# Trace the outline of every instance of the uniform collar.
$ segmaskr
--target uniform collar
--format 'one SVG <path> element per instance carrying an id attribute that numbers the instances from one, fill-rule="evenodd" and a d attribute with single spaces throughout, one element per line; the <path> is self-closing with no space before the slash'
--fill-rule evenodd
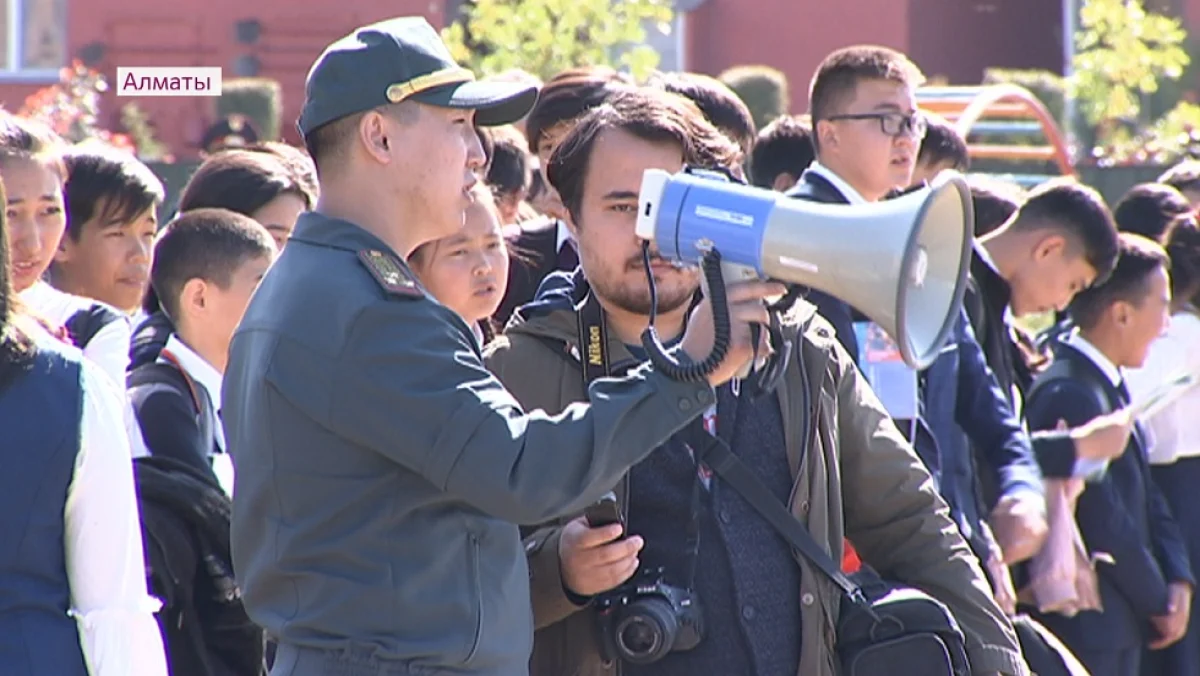
<path id="1" fill-rule="evenodd" d="M 179 338 L 176 334 L 172 333 L 162 351 L 175 358 L 179 367 L 185 371 L 186 375 L 199 384 L 205 389 L 216 410 L 221 410 L 221 392 L 223 377 L 220 372 Z"/>
<path id="2" fill-rule="evenodd" d="M 312 245 L 343 250 L 355 253 L 364 250 L 377 250 L 392 254 L 403 263 L 405 258 L 399 255 L 378 237 L 356 224 L 341 219 L 333 218 L 317 212 L 305 212 L 300 215 L 289 241 L 301 241 Z"/>
<path id="3" fill-rule="evenodd" d="M 811 172 L 823 178 L 833 185 L 851 205 L 861 205 L 869 203 L 860 193 L 841 177 L 833 171 L 815 160 L 806 170 Z"/>
<path id="4" fill-rule="evenodd" d="M 1011 288 L 1007 281 L 1001 276 L 994 260 L 983 244 L 976 240 L 973 244 L 973 256 L 970 267 L 971 273 L 983 292 L 983 300 L 996 312 L 1003 316 L 1008 316 L 1010 312 L 1011 294 Z"/>
<path id="5" fill-rule="evenodd" d="M 1082 336 L 1076 329 L 1064 339 L 1064 343 L 1070 346 L 1093 362 L 1098 369 L 1105 375 L 1113 386 L 1117 387 L 1123 382 L 1124 378 L 1122 371 L 1093 344 Z"/>

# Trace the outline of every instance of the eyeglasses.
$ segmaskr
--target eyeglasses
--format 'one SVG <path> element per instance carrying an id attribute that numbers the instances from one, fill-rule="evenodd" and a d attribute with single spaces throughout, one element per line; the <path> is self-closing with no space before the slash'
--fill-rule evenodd
<path id="1" fill-rule="evenodd" d="M 878 120 L 882 133 L 892 137 L 898 137 L 902 135 L 907 135 L 917 139 L 923 139 L 927 130 L 927 120 L 921 112 L 917 111 L 907 115 L 897 112 L 886 112 L 832 115 L 828 117 L 829 121 L 846 120 Z"/>

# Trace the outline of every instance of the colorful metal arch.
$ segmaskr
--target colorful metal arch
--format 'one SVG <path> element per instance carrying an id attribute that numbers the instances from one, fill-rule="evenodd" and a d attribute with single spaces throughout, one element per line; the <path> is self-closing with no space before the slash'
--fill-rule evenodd
<path id="1" fill-rule="evenodd" d="M 957 130 L 965 139 L 983 118 L 1005 118 L 1012 121 L 1031 120 L 1039 125 L 1049 145 L 1037 146 L 970 144 L 969 151 L 972 157 L 1020 160 L 1053 161 L 1063 176 L 1074 176 L 1075 172 L 1067 144 L 1054 118 L 1039 99 L 1027 89 L 1014 84 L 994 84 L 996 85 L 924 87 L 917 91 L 919 106 L 923 109 L 943 115 L 955 125 Z"/>

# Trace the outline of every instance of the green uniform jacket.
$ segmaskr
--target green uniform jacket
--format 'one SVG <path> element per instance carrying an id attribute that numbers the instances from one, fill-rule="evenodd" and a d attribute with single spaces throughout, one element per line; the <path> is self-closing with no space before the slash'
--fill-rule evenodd
<path id="1" fill-rule="evenodd" d="M 787 329 L 799 338 L 800 359 L 794 358 L 776 397 L 783 412 L 786 449 L 794 480 L 789 508 L 837 561 L 842 559 L 844 538 L 848 536 L 863 559 L 889 577 L 923 589 L 949 606 L 965 632 L 974 673 L 1028 674 L 1013 627 L 994 602 L 986 578 L 953 522 L 925 467 L 896 428 L 877 397 L 837 341 L 832 328 L 809 303 L 800 302 L 788 318 Z M 485 362 L 527 408 L 540 408 L 552 413 L 587 398 L 577 360 L 579 339 L 575 312 L 561 309 L 526 321 L 515 317 L 503 337 L 489 345 Z M 617 673 L 619 666 L 604 664 L 599 656 L 592 614 L 574 603 L 564 594 L 557 551 L 561 526 L 569 517 L 548 524 L 525 538 L 531 573 L 532 601 L 536 628 L 532 676 L 597 676 Z M 802 621 L 800 676 L 836 676 L 833 649 L 841 592 L 804 558 L 796 558 L 803 574 L 800 598 Z M 801 389 L 806 379 L 818 408 L 811 429 L 798 429 L 803 418 Z M 608 346 L 614 367 L 633 360 L 625 346 L 611 337 Z M 616 485 L 619 496 L 626 495 L 623 481 Z"/>
<path id="2" fill-rule="evenodd" d="M 715 395 L 707 384 L 682 384 L 644 367 L 625 378 L 595 384 L 590 405 L 568 407 L 555 416 L 526 412 L 485 367 L 469 327 L 455 314 L 430 298 L 386 244 L 355 225 L 313 213 L 302 215 L 290 242 L 257 291 L 232 342 L 223 393 L 223 415 L 236 472 L 232 535 L 233 560 L 249 616 L 305 662 L 292 673 L 359 673 L 379 673 L 368 664 L 354 671 L 321 651 L 388 661 L 395 673 L 525 675 L 533 636 L 527 563 L 517 525 L 543 522 L 581 509 L 608 490 L 626 470 L 711 405 Z"/>

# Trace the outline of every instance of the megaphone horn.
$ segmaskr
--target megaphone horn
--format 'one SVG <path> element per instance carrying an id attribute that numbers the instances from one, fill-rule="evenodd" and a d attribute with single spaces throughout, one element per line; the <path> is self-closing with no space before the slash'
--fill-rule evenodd
<path id="1" fill-rule="evenodd" d="M 732 182 L 718 174 L 686 170 L 677 174 L 651 169 L 643 174 L 636 231 L 640 238 L 653 241 L 662 257 L 686 264 L 699 264 L 707 250 L 719 250 L 726 282 L 747 278 L 773 279 L 817 289 L 843 301 L 880 326 L 895 341 L 905 362 L 920 370 L 934 361 L 955 326 L 965 290 L 973 237 L 973 208 L 968 186 L 960 173 L 943 171 L 928 185 L 896 198 L 865 205 L 828 204 L 790 198 L 773 191 Z"/>

